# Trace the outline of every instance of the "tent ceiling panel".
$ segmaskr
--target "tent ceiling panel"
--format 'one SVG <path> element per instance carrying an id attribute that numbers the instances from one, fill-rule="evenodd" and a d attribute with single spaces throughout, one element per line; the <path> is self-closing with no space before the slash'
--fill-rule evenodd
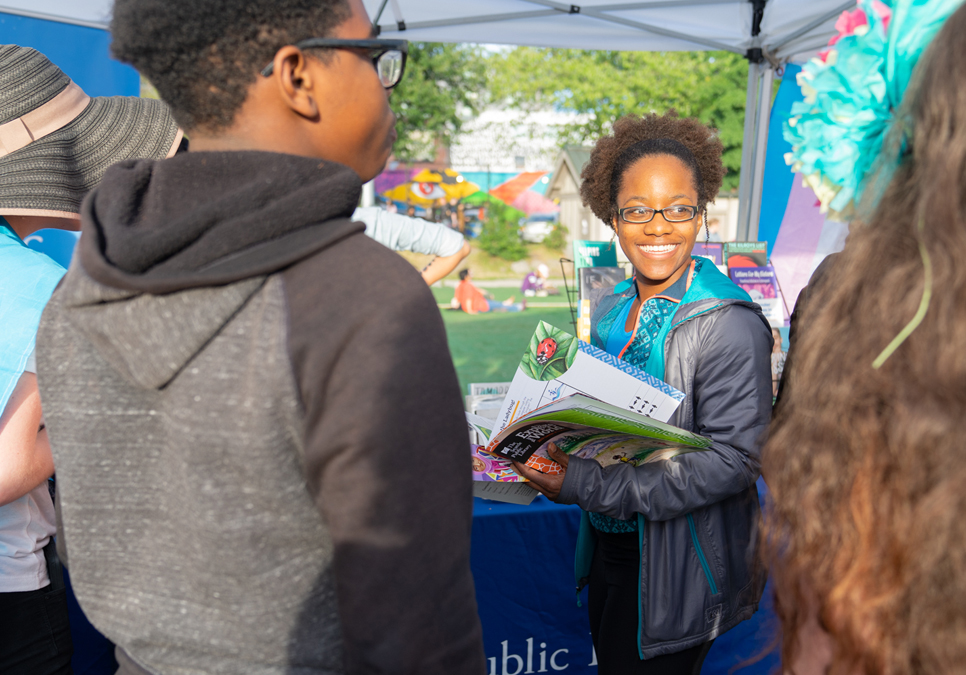
<path id="1" fill-rule="evenodd" d="M 363 0 L 371 17 L 380 14 L 379 23 L 383 36 L 431 41 L 506 44 L 593 49 L 667 51 L 726 49 L 742 53 L 754 45 L 751 38 L 752 6 L 748 0 L 654 0 L 650 2 L 623 0 L 577 0 L 573 4 L 553 0 Z M 840 12 L 854 6 L 854 0 L 767 0 L 758 41 L 767 52 L 783 60 L 800 60 L 824 45 L 834 33 L 834 22 Z M 0 0 L 0 12 L 106 28 L 113 0 Z M 406 30 L 399 30 L 399 21 L 405 22 Z"/>
<path id="2" fill-rule="evenodd" d="M 406 21 L 407 31 L 398 31 L 392 23 L 382 27 L 382 37 L 402 37 L 412 40 L 444 42 L 468 42 L 475 41 L 495 44 L 594 49 L 604 47 L 616 50 L 683 51 L 732 48 L 727 42 L 717 46 L 708 44 L 713 38 L 704 38 L 698 33 L 680 36 L 676 34 L 664 35 L 635 26 L 584 17 L 585 21 L 575 22 L 564 16 L 557 15 L 484 22 L 468 25 L 425 25 Z M 659 32 L 663 28 L 657 24 L 656 28 Z M 485 33 L 486 39 L 479 39 Z"/>
<path id="3" fill-rule="evenodd" d="M 109 22 L 113 0 L 0 0 L 0 11 L 12 14 L 100 28 L 106 28 Z"/>
<path id="4" fill-rule="evenodd" d="M 780 60 L 804 61 L 816 51 L 826 46 L 829 38 L 836 33 L 834 25 L 841 12 L 855 8 L 855 0 L 836 0 L 832 2 L 822 3 L 822 7 L 813 7 L 811 3 L 803 3 L 798 0 L 770 0 L 771 11 L 766 11 L 762 21 L 762 33 L 767 36 L 773 36 L 767 43 L 769 52 Z"/>
<path id="5" fill-rule="evenodd" d="M 363 0 L 371 16 L 377 17 L 382 35 L 428 41 L 506 44 L 594 49 L 664 51 L 723 49 L 744 53 L 749 48 L 759 46 L 781 60 L 805 58 L 824 45 L 834 33 L 834 23 L 840 12 L 854 6 L 854 0 L 767 0 L 758 40 L 752 38 L 752 4 L 747 0 L 656 0 L 652 2 L 615 2 L 611 0 L 586 0 L 573 4 L 549 0 L 449 0 Z"/>

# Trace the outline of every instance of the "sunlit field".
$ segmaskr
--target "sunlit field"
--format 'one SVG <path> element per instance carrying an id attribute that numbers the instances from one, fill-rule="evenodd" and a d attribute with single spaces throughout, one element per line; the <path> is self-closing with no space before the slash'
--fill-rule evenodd
<path id="1" fill-rule="evenodd" d="M 534 304 L 521 313 L 489 313 L 468 315 L 458 310 L 441 309 L 448 336 L 450 348 L 463 393 L 467 394 L 467 385 L 472 382 L 495 382 L 511 380 L 518 364 L 539 321 L 543 320 L 569 332 L 573 332 L 570 313 L 566 307 L 544 307 Z M 511 294 L 510 289 L 491 289 L 498 300 Z M 437 296 L 440 302 L 444 293 L 448 292 L 448 297 L 452 297 L 452 289 L 445 289 Z M 563 298 L 552 298 L 545 301 L 565 302 Z"/>

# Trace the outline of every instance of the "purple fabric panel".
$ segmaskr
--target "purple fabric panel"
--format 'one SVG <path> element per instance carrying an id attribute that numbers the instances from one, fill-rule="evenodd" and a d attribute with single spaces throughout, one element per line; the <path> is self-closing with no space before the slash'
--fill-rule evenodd
<path id="1" fill-rule="evenodd" d="M 793 182 L 783 220 L 773 248 L 771 261 L 778 277 L 788 314 L 793 310 L 799 293 L 807 284 L 815 263 L 815 256 L 825 223 L 825 217 L 819 210 L 819 203 L 812 190 L 802 184 L 801 178 L 797 173 Z"/>

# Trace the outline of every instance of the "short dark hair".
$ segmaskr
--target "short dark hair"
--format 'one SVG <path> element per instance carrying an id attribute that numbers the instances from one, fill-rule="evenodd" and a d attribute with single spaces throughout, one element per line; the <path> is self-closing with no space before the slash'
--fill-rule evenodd
<path id="1" fill-rule="evenodd" d="M 469 274 L 469 269 L 464 269 L 459 272 L 459 280 L 464 281 Z"/>
<path id="2" fill-rule="evenodd" d="M 721 187 L 725 171 L 722 161 L 723 145 L 713 130 L 694 118 L 680 118 L 673 109 L 664 115 L 650 114 L 643 117 L 629 116 L 621 118 L 614 124 L 613 135 L 602 138 L 598 141 L 582 173 L 581 196 L 584 204 L 588 205 L 597 217 L 611 226 L 617 213 L 616 198 L 624 172 L 636 161 L 644 156 L 667 155 L 677 157 L 691 170 L 698 194 L 698 208 L 704 210 L 708 203 L 713 201 Z"/>
<path id="3" fill-rule="evenodd" d="M 326 37 L 352 13 L 346 0 L 116 0 L 113 9 L 111 51 L 115 58 L 131 65 L 152 83 L 163 100 L 168 103 L 177 122 L 186 130 L 200 129 L 219 130 L 231 125 L 260 69 L 273 59 L 279 48 L 309 37 Z"/>

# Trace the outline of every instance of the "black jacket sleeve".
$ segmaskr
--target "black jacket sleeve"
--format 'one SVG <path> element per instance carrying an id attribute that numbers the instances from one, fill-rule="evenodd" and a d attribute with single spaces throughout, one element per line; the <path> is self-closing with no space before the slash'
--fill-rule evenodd
<path id="1" fill-rule="evenodd" d="M 284 278 L 290 316 L 289 350 L 305 415 L 305 467 L 308 483 L 335 543 L 335 574 L 348 673 L 483 673 L 484 657 L 469 558 L 472 510 L 471 463 L 458 385 L 440 314 L 430 291 L 415 270 L 400 257 L 360 234 L 287 269 Z"/>

